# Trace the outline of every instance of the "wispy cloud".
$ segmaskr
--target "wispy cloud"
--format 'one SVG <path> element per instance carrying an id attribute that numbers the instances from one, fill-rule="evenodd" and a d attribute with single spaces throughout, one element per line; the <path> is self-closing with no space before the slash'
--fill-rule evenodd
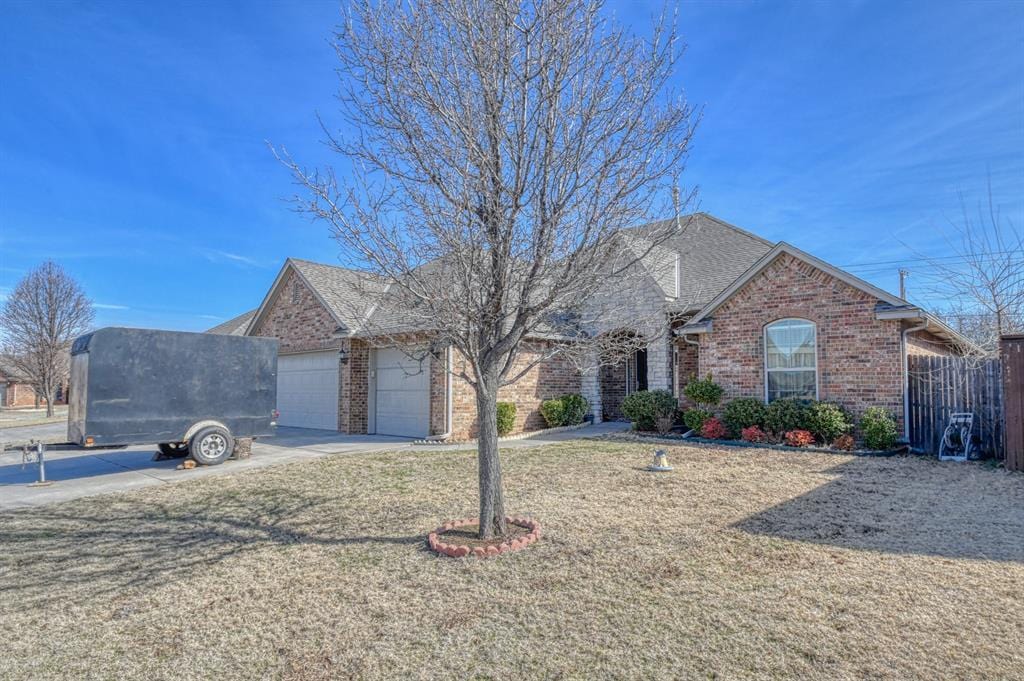
<path id="1" fill-rule="evenodd" d="M 210 262 L 231 263 L 238 265 L 250 267 L 265 267 L 264 263 L 250 257 L 226 251 L 215 249 L 205 249 L 199 249 L 200 254 Z"/>
<path id="2" fill-rule="evenodd" d="M 128 306 L 117 304 L 93 303 L 93 307 L 97 309 L 110 310 L 127 310 L 132 308 Z"/>
<path id="3" fill-rule="evenodd" d="M 199 318 L 218 321 L 224 319 L 223 317 L 215 315 L 203 314 L 198 315 Z"/>

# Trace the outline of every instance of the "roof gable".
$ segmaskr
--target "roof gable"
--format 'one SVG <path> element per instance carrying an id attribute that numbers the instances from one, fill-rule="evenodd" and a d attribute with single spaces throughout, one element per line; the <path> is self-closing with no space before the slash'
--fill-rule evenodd
<path id="1" fill-rule="evenodd" d="M 852 287 L 861 291 L 893 307 L 902 307 L 911 306 L 908 302 L 873 285 L 785 242 L 781 241 L 696 313 L 686 324 L 695 325 L 705 321 L 717 309 L 780 256 L 785 254 L 809 264 Z"/>

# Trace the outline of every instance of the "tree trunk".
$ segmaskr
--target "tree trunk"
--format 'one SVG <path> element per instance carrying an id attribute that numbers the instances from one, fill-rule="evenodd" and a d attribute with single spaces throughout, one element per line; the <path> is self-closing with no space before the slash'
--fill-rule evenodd
<path id="1" fill-rule="evenodd" d="M 476 394 L 478 421 L 478 452 L 480 511 L 480 539 L 488 539 L 506 532 L 503 490 L 498 445 L 497 420 L 497 397 L 498 383 L 497 372 L 491 372 L 477 383 Z"/>
<path id="2" fill-rule="evenodd" d="M 53 403 L 55 398 L 54 397 L 55 390 L 49 386 L 46 390 L 45 398 L 46 402 L 46 417 L 48 418 L 53 417 L 54 413 L 54 408 Z"/>

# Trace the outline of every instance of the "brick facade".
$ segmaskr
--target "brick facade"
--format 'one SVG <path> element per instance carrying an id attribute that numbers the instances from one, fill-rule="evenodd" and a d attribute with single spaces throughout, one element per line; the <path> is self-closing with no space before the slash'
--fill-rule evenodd
<path id="1" fill-rule="evenodd" d="M 908 334 L 907 343 L 907 350 L 909 355 L 928 356 L 949 356 L 957 354 L 954 347 L 931 333 L 926 331 L 921 331 Z"/>
<path id="2" fill-rule="evenodd" d="M 712 314 L 712 332 L 701 335 L 697 361 L 700 376 L 709 373 L 725 389 L 725 400 L 743 396 L 764 397 L 764 326 L 776 320 L 794 317 L 813 321 L 817 330 L 818 398 L 843 404 L 857 417 L 869 406 L 881 406 L 902 419 L 902 381 L 901 322 L 874 318 L 877 299 L 784 252 L 742 287 Z M 681 338 L 677 343 L 681 352 L 686 344 Z"/>
<path id="3" fill-rule="evenodd" d="M 581 393 L 581 375 L 572 362 L 563 355 L 557 355 L 541 362 L 532 368 L 515 384 L 501 388 L 498 400 L 515 402 L 517 406 L 516 420 L 512 433 L 517 433 L 544 428 L 546 424 L 539 410 L 541 401 L 569 393 Z M 475 392 L 469 384 L 457 377 L 453 377 L 453 439 L 466 439 L 476 437 L 477 417 Z M 551 349 L 548 342 L 524 344 L 509 375 L 513 376 Z M 456 371 L 468 370 L 465 358 L 457 354 L 454 359 Z"/>
<path id="4" fill-rule="evenodd" d="M 339 323 L 294 272 L 290 269 L 277 288 L 275 295 L 249 335 L 271 337 L 279 339 L 279 349 L 282 354 L 340 348 L 341 342 L 333 336 Z"/>

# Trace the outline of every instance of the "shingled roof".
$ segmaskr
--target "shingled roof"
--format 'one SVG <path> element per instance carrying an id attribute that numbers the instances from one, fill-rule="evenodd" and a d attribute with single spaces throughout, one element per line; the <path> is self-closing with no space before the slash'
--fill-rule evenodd
<path id="1" fill-rule="evenodd" d="M 207 330 L 205 333 L 224 335 L 235 335 L 239 336 L 244 335 L 250 322 L 257 311 L 254 309 L 237 316 L 233 318 Z"/>
<path id="2" fill-rule="evenodd" d="M 772 249 L 776 244 L 706 213 L 695 213 L 678 218 L 679 229 L 676 235 L 662 242 L 658 251 L 672 251 L 680 255 L 680 285 L 677 298 L 677 306 L 684 311 L 703 307 Z M 637 233 L 662 233 L 668 224 L 677 220 L 673 218 L 635 228 Z M 668 297 L 675 297 L 674 280 L 670 284 L 664 267 L 659 267 L 663 274 L 656 277 Z M 658 257 L 660 263 L 664 257 Z"/>
<path id="3" fill-rule="evenodd" d="M 680 312 L 702 308 L 774 247 L 773 243 L 705 213 L 697 213 L 630 229 L 628 233 L 638 238 L 641 245 L 648 234 L 661 234 L 670 223 L 678 223 L 678 234 L 650 248 L 644 262 L 656 284 Z M 339 323 L 339 331 L 358 334 L 420 330 L 429 328 L 429 322 L 413 311 L 399 309 L 378 295 L 387 289 L 383 281 L 371 274 L 343 267 L 289 258 L 264 302 L 265 306 L 290 266 L 296 272 Z M 676 263 L 678 259 L 680 286 L 676 289 Z M 228 326 L 232 322 L 226 322 L 210 331 Z M 247 315 L 259 314 L 258 309 Z"/>

